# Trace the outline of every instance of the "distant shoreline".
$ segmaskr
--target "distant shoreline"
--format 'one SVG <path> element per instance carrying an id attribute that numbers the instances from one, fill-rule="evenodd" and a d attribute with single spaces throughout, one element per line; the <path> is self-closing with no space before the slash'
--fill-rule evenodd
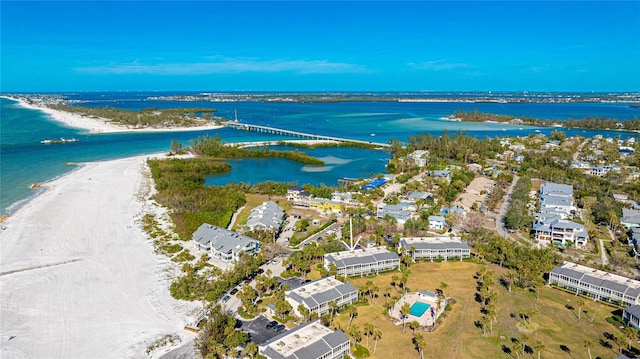
<path id="1" fill-rule="evenodd" d="M 220 129 L 225 126 L 217 125 L 213 125 L 189 127 L 145 128 L 138 128 L 134 129 L 126 126 L 111 123 L 111 120 L 102 118 L 93 118 L 58 110 L 43 106 L 28 103 L 24 98 L 1 95 L 0 97 L 8 99 L 13 101 L 17 101 L 20 107 L 40 111 L 48 115 L 52 119 L 65 125 L 71 127 L 86 130 L 90 133 L 134 133 L 157 132 L 177 132 L 196 131 Z"/>

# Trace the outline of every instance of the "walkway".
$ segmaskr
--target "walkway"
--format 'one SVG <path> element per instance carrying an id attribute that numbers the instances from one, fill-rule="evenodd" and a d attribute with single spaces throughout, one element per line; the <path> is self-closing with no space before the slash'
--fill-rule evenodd
<path id="1" fill-rule="evenodd" d="M 230 220 L 230 222 L 227 228 L 228 230 L 232 230 L 232 229 L 235 224 L 237 217 L 241 211 L 245 208 L 245 206 L 241 206 L 243 207 L 238 208 L 238 210 L 234 212 Z"/>

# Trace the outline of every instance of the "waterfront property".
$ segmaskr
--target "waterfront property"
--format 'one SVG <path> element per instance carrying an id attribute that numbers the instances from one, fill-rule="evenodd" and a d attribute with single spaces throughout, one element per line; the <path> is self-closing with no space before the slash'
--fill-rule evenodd
<path id="1" fill-rule="evenodd" d="M 324 267 L 330 271 L 332 263 L 337 269 L 337 275 L 347 277 L 352 276 L 365 275 L 398 269 L 400 265 L 400 257 L 395 253 L 390 252 L 384 247 L 375 247 L 371 248 L 366 248 L 330 253 L 324 255 Z"/>
<path id="2" fill-rule="evenodd" d="M 637 329 L 640 329 L 640 305 L 633 305 L 626 307 L 623 311 L 623 318 L 624 322 L 633 327 Z"/>
<path id="3" fill-rule="evenodd" d="M 595 299 L 610 302 L 619 305 L 635 305 L 640 304 L 640 281 L 621 276 L 569 262 L 565 262 L 562 266 L 557 266 L 553 268 L 549 274 L 549 284 L 554 285 L 591 297 Z"/>
<path id="4" fill-rule="evenodd" d="M 258 206 L 253 209 L 247 220 L 247 227 L 251 230 L 256 230 L 256 229 L 273 231 L 277 233 L 281 228 L 285 213 L 283 209 L 279 205 L 272 201 L 267 201 Z"/>
<path id="5" fill-rule="evenodd" d="M 329 276 L 303 285 L 291 290 L 285 291 L 285 300 L 290 303 L 297 316 L 303 316 L 297 309 L 301 304 L 309 310 L 309 314 L 316 313 L 320 316 L 326 314 L 330 309 L 329 302 L 335 302 L 338 308 L 354 303 L 358 298 L 358 290 L 350 283 L 344 283 L 338 280 L 333 276 Z"/>
<path id="6" fill-rule="evenodd" d="M 393 318 L 397 319 L 399 324 L 405 321 L 407 322 L 416 321 L 418 322 L 420 326 L 430 326 L 434 325 L 437 319 L 443 312 L 447 302 L 445 298 L 439 298 L 435 292 L 426 290 L 423 290 L 418 292 L 410 292 L 404 295 L 393 307 L 389 309 L 389 315 Z M 410 306 L 410 311 L 406 315 L 406 316 L 401 313 L 401 309 L 407 302 Z"/>
<path id="7" fill-rule="evenodd" d="M 305 191 L 300 187 L 290 187 L 287 191 L 287 200 L 291 202 L 295 205 L 308 207 L 308 201 L 312 198 L 311 194 Z"/>
<path id="8" fill-rule="evenodd" d="M 440 237 L 404 237 L 399 239 L 398 246 L 398 251 L 411 254 L 413 260 L 426 259 L 432 260 L 440 258 L 445 260 L 450 259 L 470 258 L 470 249 L 467 243 L 462 242 L 460 237 L 438 236 Z"/>
<path id="9" fill-rule="evenodd" d="M 198 249 L 209 252 L 214 257 L 220 259 L 225 262 L 237 262 L 243 253 L 254 253 L 260 250 L 260 242 L 254 239 L 230 230 L 205 223 L 200 226 L 193 234 L 192 238 Z"/>
<path id="10" fill-rule="evenodd" d="M 335 331 L 321 324 L 319 320 L 315 320 L 301 325 L 295 328 L 282 333 L 259 345 L 259 353 L 269 359 L 340 359 L 351 355 L 349 338 L 340 330 Z"/>

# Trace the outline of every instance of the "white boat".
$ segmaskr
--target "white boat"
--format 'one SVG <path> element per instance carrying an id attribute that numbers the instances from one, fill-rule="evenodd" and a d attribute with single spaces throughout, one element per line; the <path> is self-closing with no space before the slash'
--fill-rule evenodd
<path id="1" fill-rule="evenodd" d="M 377 135 L 375 133 L 371 133 L 370 135 L 371 137 L 375 137 Z"/>

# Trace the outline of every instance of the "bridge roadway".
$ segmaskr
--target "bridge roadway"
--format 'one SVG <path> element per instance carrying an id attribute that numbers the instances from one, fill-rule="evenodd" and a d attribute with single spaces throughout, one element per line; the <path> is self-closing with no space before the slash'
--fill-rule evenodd
<path id="1" fill-rule="evenodd" d="M 368 141 L 357 140 L 345 138 L 312 134 L 288 130 L 265 126 L 243 123 L 227 121 L 222 123 L 223 126 L 240 130 L 259 132 L 279 135 L 296 137 L 322 141 L 328 141 L 345 142 L 367 144 L 382 147 L 390 147 L 390 144 L 379 143 Z"/>

